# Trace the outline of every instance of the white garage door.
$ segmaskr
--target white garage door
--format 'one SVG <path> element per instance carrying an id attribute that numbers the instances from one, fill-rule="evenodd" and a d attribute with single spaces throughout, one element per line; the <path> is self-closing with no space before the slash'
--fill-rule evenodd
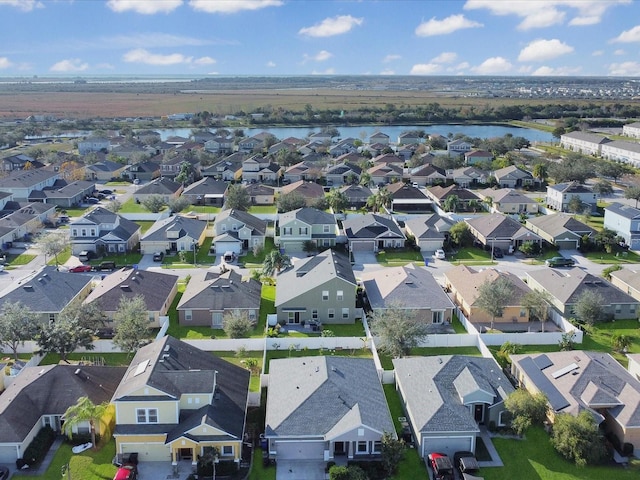
<path id="1" fill-rule="evenodd" d="M 285 251 L 286 252 L 302 252 L 304 248 L 304 243 L 302 242 L 281 242 L 282 249 L 283 247 Z"/>
<path id="2" fill-rule="evenodd" d="M 242 244 L 238 242 L 215 242 L 215 249 L 217 253 L 222 254 L 228 251 L 231 251 L 237 254 L 240 254 L 242 250 Z"/>
<path id="3" fill-rule="evenodd" d="M 139 452 L 139 461 L 171 461 L 171 458 L 169 446 L 164 444 L 148 444 L 121 444 L 121 453 Z"/>
<path id="4" fill-rule="evenodd" d="M 324 460 L 324 441 L 314 442 L 292 441 L 290 442 L 282 441 L 280 442 L 276 442 L 277 459 L 290 460 Z"/>
<path id="5" fill-rule="evenodd" d="M 352 242 L 351 247 L 352 251 L 355 252 L 362 252 L 364 251 L 369 252 L 373 252 L 375 248 L 375 241 L 358 241 L 356 242 Z"/>
<path id="6" fill-rule="evenodd" d="M 17 448 L 14 446 L 0 446 L 0 463 L 5 463 L 10 464 L 14 463 L 17 458 Z"/>
<path id="7" fill-rule="evenodd" d="M 473 436 L 464 436 L 462 437 L 425 437 L 423 440 L 423 449 L 422 456 L 425 457 L 432 452 L 438 452 L 448 454 L 452 459 L 455 452 L 460 451 L 474 451 Z"/>

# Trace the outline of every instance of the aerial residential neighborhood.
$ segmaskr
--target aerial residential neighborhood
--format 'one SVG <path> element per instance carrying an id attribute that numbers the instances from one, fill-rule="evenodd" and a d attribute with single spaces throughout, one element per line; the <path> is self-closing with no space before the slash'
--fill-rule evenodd
<path id="1" fill-rule="evenodd" d="M 380 129 L 368 139 L 343 139 L 330 128 L 313 137 L 280 139 L 268 131 L 240 138 L 212 129 L 194 130 L 190 137 L 168 137 L 153 130 L 133 130 L 125 141 L 114 131 L 70 142 L 65 164 L 73 162 L 74 180 L 61 175 L 62 165 L 36 151 L 37 143 L 5 157 L 0 187 L 0 239 L 3 263 L 0 275 L 0 391 L 0 466 L 44 476 L 61 451 L 80 456 L 108 450 L 108 468 L 126 470 L 142 478 L 260 478 L 322 480 L 357 466 L 370 478 L 392 478 L 407 467 L 414 478 L 485 478 L 498 478 L 514 458 L 506 446 L 520 441 L 526 453 L 533 437 L 557 456 L 556 422 L 587 412 L 595 448 L 604 453 L 587 461 L 626 475 L 640 451 L 637 412 L 640 408 L 640 339 L 637 334 L 640 303 L 637 193 L 633 195 L 636 161 L 605 153 L 608 142 L 595 133 L 569 132 L 555 142 L 531 144 L 501 155 L 472 137 L 443 138 L 414 131 L 394 137 Z M 512 399 L 520 395 L 542 399 L 542 416 L 523 433 Z M 85 396 L 92 405 L 108 408 L 99 418 L 74 416 L 74 409 Z M 393 467 L 384 466 L 393 447 L 402 452 Z M 570 465 L 583 462 L 558 450 Z M 623 130 L 632 144 L 635 130 Z"/>

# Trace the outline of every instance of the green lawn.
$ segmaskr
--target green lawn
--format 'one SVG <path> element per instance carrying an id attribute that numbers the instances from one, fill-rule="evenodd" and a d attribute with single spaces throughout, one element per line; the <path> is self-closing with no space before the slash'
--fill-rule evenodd
<path id="1" fill-rule="evenodd" d="M 381 265 L 389 267 L 406 265 L 413 262 L 422 265 L 424 261 L 422 254 L 412 249 L 392 249 L 388 250 L 380 251 L 376 254 L 376 259 Z"/>
<path id="2" fill-rule="evenodd" d="M 245 360 L 251 358 L 257 360 L 258 363 L 256 373 L 251 373 L 250 384 L 249 388 L 251 392 L 260 392 L 260 373 L 262 369 L 263 351 L 246 351 L 239 357 L 236 352 L 222 351 L 214 351 L 212 354 L 229 362 L 235 365 L 245 368 Z"/>
<path id="3" fill-rule="evenodd" d="M 419 347 L 411 349 L 409 356 L 427 356 L 450 355 L 460 355 L 481 356 L 481 352 L 475 347 Z M 388 370 L 392 370 L 394 369 L 391 357 L 385 354 L 379 352 L 379 356 L 383 369 Z"/>
<path id="4" fill-rule="evenodd" d="M 617 320 L 614 322 L 597 324 L 590 328 L 589 333 L 584 335 L 581 350 L 592 350 L 610 353 L 620 363 L 626 368 L 628 364 L 628 359 L 624 354 L 612 351 L 611 342 L 612 336 L 616 334 L 627 335 L 631 340 L 631 344 L 629 347 L 629 353 L 640 353 L 640 324 L 637 319 L 631 319 L 627 320 Z"/>
<path id="5" fill-rule="evenodd" d="M 115 452 L 115 442 L 112 440 L 98 451 L 88 450 L 80 454 L 73 454 L 71 450 L 72 446 L 66 442 L 62 444 L 55 454 L 49 467 L 43 475 L 29 475 L 15 474 L 13 478 L 25 480 L 57 480 L 62 478 L 61 473 L 62 466 L 69 464 L 70 476 L 63 478 L 74 480 L 107 480 L 113 478 L 116 472 L 117 468 L 111 463 Z"/>
<path id="6" fill-rule="evenodd" d="M 481 475 L 487 480 L 510 480 L 515 478 L 530 480 L 601 480 L 614 478 L 617 480 L 636 479 L 640 477 L 640 468 L 637 464 L 627 469 L 614 466 L 596 466 L 580 468 L 562 458 L 553 448 L 550 443 L 548 434 L 539 426 L 528 430 L 524 440 L 494 438 L 493 442 L 504 464 L 502 468 L 481 468 Z"/>
<path id="7" fill-rule="evenodd" d="M 272 214 L 277 213 L 277 209 L 276 205 L 254 205 L 249 208 L 248 213 L 254 214 Z"/>
<path id="8" fill-rule="evenodd" d="M 83 214 L 92 207 L 69 207 L 61 209 L 61 212 L 66 212 L 66 214 L 70 217 L 79 217 L 83 215 Z"/>
<path id="9" fill-rule="evenodd" d="M 272 237 L 266 237 L 265 240 L 265 247 L 260 251 L 258 255 L 254 255 L 252 251 L 250 251 L 242 257 L 242 261 L 246 268 L 262 268 L 262 265 L 267 254 L 276 248 Z"/>
<path id="10" fill-rule="evenodd" d="M 454 313 L 451 325 L 455 332 L 455 333 L 460 334 L 466 334 L 467 332 L 466 330 L 455 313 Z"/>
<path id="11" fill-rule="evenodd" d="M 62 265 L 68 261 L 71 256 L 71 248 L 70 246 L 66 248 L 65 249 L 65 250 L 57 255 L 57 264 Z M 56 257 L 54 256 L 47 261 L 47 265 L 56 265 Z"/>
<path id="12" fill-rule="evenodd" d="M 253 453 L 253 457 L 252 468 L 246 480 L 276 480 L 276 465 L 271 465 L 267 467 L 264 467 L 262 461 L 262 448 L 255 448 Z"/>
<path id="13" fill-rule="evenodd" d="M 215 214 L 220 213 L 221 209 L 221 207 L 208 206 L 197 205 L 192 205 L 187 209 L 189 212 L 193 212 L 205 214 Z"/>
<path id="14" fill-rule="evenodd" d="M 209 255 L 209 253 L 213 239 L 213 237 L 206 237 L 203 242 L 203 243 L 198 249 L 196 255 L 196 262 L 199 264 L 213 264 L 215 260 L 215 256 Z"/>
<path id="15" fill-rule="evenodd" d="M 17 266 L 26 265 L 35 259 L 37 255 L 23 253 L 18 255 L 12 254 L 7 254 L 7 261 L 8 265 L 13 267 Z"/>
<path id="16" fill-rule="evenodd" d="M 456 264 L 483 265 L 492 265 L 496 263 L 491 260 L 491 253 L 475 247 L 467 247 L 463 248 L 460 248 L 456 254 L 448 258 L 449 261 Z"/>
<path id="17" fill-rule="evenodd" d="M 121 206 L 119 213 L 152 213 L 141 203 L 137 203 L 133 197 L 131 197 L 124 203 Z M 161 210 L 161 211 L 167 208 L 165 205 Z"/>
<path id="18" fill-rule="evenodd" d="M 609 253 L 602 251 L 597 252 L 588 252 L 583 255 L 587 258 L 595 263 L 602 264 L 612 264 L 635 263 L 640 263 L 640 256 L 634 252 L 630 251 L 626 252 L 615 252 Z"/>
<path id="19" fill-rule="evenodd" d="M 325 349 L 321 350 L 317 349 L 309 349 L 305 347 L 299 350 L 293 349 L 288 349 L 271 350 L 267 351 L 266 360 L 265 373 L 268 373 L 269 364 L 270 360 L 285 358 L 296 358 L 310 356 L 318 356 L 322 355 L 333 356 L 346 356 L 364 358 L 372 358 L 371 350 L 359 348 L 357 349 L 341 349 L 333 350 Z"/>
<path id="20" fill-rule="evenodd" d="M 149 228 L 156 222 L 152 221 L 138 220 L 134 222 L 134 223 L 138 224 L 141 228 L 141 236 L 149 230 Z"/>
<path id="21" fill-rule="evenodd" d="M 109 366 L 128 366 L 132 359 L 133 355 L 128 353 L 99 353 L 89 352 L 87 353 L 73 353 L 69 354 L 68 358 L 71 363 L 83 361 L 92 362 L 104 362 L 104 365 Z M 39 365 L 52 365 L 59 364 L 61 360 L 59 355 L 55 353 L 47 353 Z"/>

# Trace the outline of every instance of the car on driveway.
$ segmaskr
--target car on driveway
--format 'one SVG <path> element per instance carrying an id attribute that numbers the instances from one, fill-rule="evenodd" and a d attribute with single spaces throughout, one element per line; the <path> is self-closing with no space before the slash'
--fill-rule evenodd
<path id="1" fill-rule="evenodd" d="M 434 256 L 436 259 L 440 259 L 444 260 L 446 256 L 444 250 L 442 249 L 437 249 L 435 252 Z"/>
<path id="2" fill-rule="evenodd" d="M 552 267 L 571 267 L 575 265 L 575 261 L 571 258 L 562 257 L 561 255 L 556 257 L 550 258 L 545 261 L 545 265 Z"/>
<path id="3" fill-rule="evenodd" d="M 162 262 L 162 261 L 164 257 L 164 253 L 162 252 L 155 252 L 153 255 L 153 261 L 156 262 Z"/>
<path id="4" fill-rule="evenodd" d="M 125 464 L 118 468 L 113 480 L 136 480 L 138 477 L 138 473 L 137 466 L 132 464 Z"/>
<path id="5" fill-rule="evenodd" d="M 454 454 L 454 465 L 459 472 L 462 480 L 478 480 L 482 478 L 479 475 L 480 468 L 475 456 L 472 452 L 466 451 L 459 451 Z"/>
<path id="6" fill-rule="evenodd" d="M 88 272 L 92 271 L 92 266 L 90 265 L 78 265 L 73 267 L 69 268 L 69 272 L 73 273 L 77 273 Z"/>
<path id="7" fill-rule="evenodd" d="M 496 246 L 493 250 L 493 257 L 496 258 L 503 258 L 504 256 L 504 254 L 501 248 L 497 247 Z"/>
<path id="8" fill-rule="evenodd" d="M 97 204 L 101 201 L 97 198 L 91 197 L 86 200 L 86 203 L 93 205 Z"/>
<path id="9" fill-rule="evenodd" d="M 452 463 L 450 459 L 447 455 L 443 453 L 433 452 L 428 455 L 429 464 L 433 472 L 434 480 L 454 480 L 454 472 Z"/>

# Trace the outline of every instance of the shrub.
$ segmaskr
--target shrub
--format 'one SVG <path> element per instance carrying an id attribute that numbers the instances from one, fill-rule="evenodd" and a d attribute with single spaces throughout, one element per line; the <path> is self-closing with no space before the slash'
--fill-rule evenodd
<path id="1" fill-rule="evenodd" d="M 33 466 L 40 463 L 50 448 L 54 441 L 55 437 L 55 432 L 48 426 L 44 426 L 38 433 L 26 449 L 25 449 L 23 457 L 29 466 Z"/>

